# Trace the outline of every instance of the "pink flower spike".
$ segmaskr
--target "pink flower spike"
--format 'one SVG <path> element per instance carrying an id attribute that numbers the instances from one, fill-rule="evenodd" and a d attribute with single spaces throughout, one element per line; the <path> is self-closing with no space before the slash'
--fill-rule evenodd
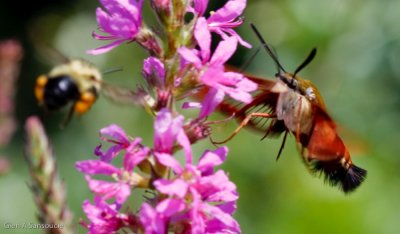
<path id="1" fill-rule="evenodd" d="M 164 194 L 167 194 L 172 196 L 174 195 L 180 198 L 182 198 L 186 195 L 188 188 L 188 184 L 184 181 L 180 179 L 176 179 L 172 181 L 170 180 L 162 179 L 160 179 L 154 182 L 154 184 L 157 190 Z"/>
<path id="2" fill-rule="evenodd" d="M 141 13 L 143 2 L 143 0 L 100 0 L 105 9 L 97 8 L 96 13 L 97 22 L 100 30 L 109 35 L 100 35 L 94 32 L 94 38 L 102 40 L 115 40 L 115 41 L 105 46 L 95 49 L 87 51 L 89 54 L 93 54 L 95 55 L 107 52 L 111 50 L 125 41 L 133 41 L 136 37 L 140 30 L 142 25 L 142 18 Z"/>

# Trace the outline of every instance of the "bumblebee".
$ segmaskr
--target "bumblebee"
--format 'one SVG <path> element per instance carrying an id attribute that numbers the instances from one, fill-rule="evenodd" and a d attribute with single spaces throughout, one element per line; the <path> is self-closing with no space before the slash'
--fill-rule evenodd
<path id="1" fill-rule="evenodd" d="M 46 75 L 41 75 L 37 78 L 34 93 L 39 105 L 50 111 L 58 110 L 72 104 L 67 117 L 63 125 L 67 124 L 75 112 L 79 117 L 90 110 L 90 109 L 97 99 L 100 93 L 104 94 L 108 99 L 120 104 L 126 104 L 140 106 L 150 109 L 154 102 L 147 92 L 141 88 L 134 90 L 116 86 L 106 83 L 102 79 L 102 74 L 96 66 L 88 61 L 81 59 L 65 59 L 65 63 L 56 66 Z"/>
<path id="2" fill-rule="evenodd" d="M 47 75 L 41 75 L 36 79 L 35 94 L 38 103 L 46 109 L 51 111 L 60 109 L 72 103 L 69 116 L 75 113 L 80 116 L 88 111 L 97 99 L 101 88 L 102 77 L 101 73 L 96 66 L 89 62 L 81 59 L 74 59 L 68 61 L 68 62 L 54 67 Z"/>

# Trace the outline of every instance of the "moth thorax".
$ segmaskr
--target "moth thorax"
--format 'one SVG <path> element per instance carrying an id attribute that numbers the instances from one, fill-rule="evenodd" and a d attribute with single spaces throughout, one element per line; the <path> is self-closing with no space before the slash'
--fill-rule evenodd
<path id="1" fill-rule="evenodd" d="M 302 95 L 291 89 L 289 89 L 285 92 L 280 93 L 277 104 L 277 117 L 279 120 L 283 120 L 286 126 L 290 131 L 294 132 L 298 132 L 301 134 L 307 134 L 311 131 L 312 125 L 312 112 L 311 103 Z"/>

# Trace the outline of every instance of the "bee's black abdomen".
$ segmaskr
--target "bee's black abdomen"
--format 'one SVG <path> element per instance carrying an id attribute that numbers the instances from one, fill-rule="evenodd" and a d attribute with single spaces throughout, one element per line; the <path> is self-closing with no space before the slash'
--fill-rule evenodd
<path id="1" fill-rule="evenodd" d="M 79 97 L 79 91 L 76 83 L 72 80 L 70 76 L 60 76 L 49 79 L 44 88 L 44 103 L 47 109 L 52 110 L 56 110 L 61 108 L 68 104 L 71 101 L 77 100 Z"/>
<path id="2" fill-rule="evenodd" d="M 321 173 L 324 177 L 325 181 L 329 184 L 333 186 L 337 186 L 346 193 L 352 192 L 354 190 L 364 181 L 366 177 L 367 171 L 363 169 L 352 164 L 347 168 L 343 166 L 343 164 L 338 161 L 316 161 L 312 163 L 312 168 L 314 172 Z"/>

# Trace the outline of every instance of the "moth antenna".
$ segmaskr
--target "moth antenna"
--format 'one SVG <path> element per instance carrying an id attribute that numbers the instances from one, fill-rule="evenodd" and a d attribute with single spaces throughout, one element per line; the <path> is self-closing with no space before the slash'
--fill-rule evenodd
<path id="1" fill-rule="evenodd" d="M 273 53 L 272 49 L 271 49 L 263 38 L 260 33 L 257 29 L 254 24 L 250 23 L 250 25 L 252 29 L 253 30 L 260 41 L 262 45 L 265 49 L 269 55 L 273 60 L 277 66 L 278 68 L 278 73 L 284 72 L 286 73 L 285 69 L 283 67 L 278 60 L 277 56 Z"/>
<path id="2" fill-rule="evenodd" d="M 299 72 L 305 67 L 313 60 L 316 55 L 317 50 L 315 49 L 317 48 L 313 48 L 312 50 L 305 60 L 298 66 L 293 75 L 293 77 L 296 77 L 296 74 Z"/>

